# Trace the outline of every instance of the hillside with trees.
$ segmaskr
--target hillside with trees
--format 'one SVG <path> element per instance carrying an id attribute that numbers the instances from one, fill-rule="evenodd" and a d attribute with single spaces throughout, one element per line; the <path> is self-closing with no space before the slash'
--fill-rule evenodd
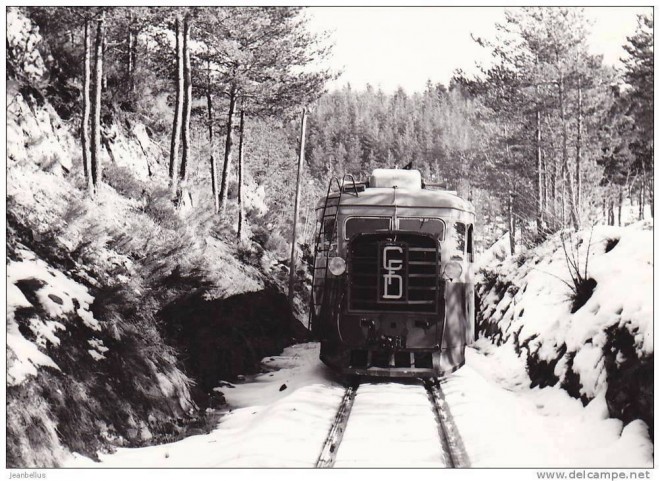
<path id="1" fill-rule="evenodd" d="M 289 135 L 289 125 L 303 107 L 320 98 L 331 72 L 306 67 L 327 53 L 298 8 L 111 8 L 27 7 L 8 10 L 8 210 L 8 464 L 12 466 L 56 466 L 67 451 L 96 456 L 96 451 L 164 442 L 209 429 L 225 400 L 214 389 L 219 381 L 259 371 L 261 359 L 308 335 L 301 322 L 307 290 L 302 266 L 293 311 L 287 301 L 288 257 L 297 139 Z M 305 192 L 306 203 L 317 192 Z"/>

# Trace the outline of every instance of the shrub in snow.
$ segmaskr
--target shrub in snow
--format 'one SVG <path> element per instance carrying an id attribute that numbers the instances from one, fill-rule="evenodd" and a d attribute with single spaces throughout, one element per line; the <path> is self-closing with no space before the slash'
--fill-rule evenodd
<path id="1" fill-rule="evenodd" d="M 612 238 L 607 239 L 605 246 L 605 253 L 607 253 L 611 251 L 618 244 L 619 240 L 618 238 L 614 237 Z"/>
<path id="2" fill-rule="evenodd" d="M 570 242 L 570 238 L 563 231 L 559 234 L 571 282 L 566 283 L 571 291 L 570 297 L 572 302 L 571 313 L 575 313 L 579 309 L 589 300 L 597 284 L 595 280 L 589 276 L 588 265 L 589 267 L 589 258 L 592 241 L 593 228 L 586 246 L 586 254 L 582 265 L 579 254 L 580 250 L 579 248 L 584 239 L 578 239 L 577 245 L 573 246 Z M 519 262 L 518 265 L 522 266 L 525 262 Z"/>

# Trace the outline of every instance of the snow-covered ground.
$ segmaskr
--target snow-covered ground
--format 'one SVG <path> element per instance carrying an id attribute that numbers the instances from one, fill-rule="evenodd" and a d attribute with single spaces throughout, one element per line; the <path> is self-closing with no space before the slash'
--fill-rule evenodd
<path id="1" fill-rule="evenodd" d="M 362 384 L 358 389 L 347 427 L 335 461 L 335 467 L 447 467 L 447 461 L 444 457 L 439 439 L 437 426 L 426 391 L 419 383 L 415 385 L 380 381 L 376 384 Z"/>
<path id="2" fill-rule="evenodd" d="M 653 447 L 643 423 L 635 421 L 624 428 L 621 421 L 608 419 L 604 398 L 598 397 L 585 407 L 559 388 L 529 389 L 529 379 L 515 354 L 506 347 L 496 348 L 487 341 L 482 340 L 468 350 L 466 365 L 443 382 L 443 390 L 473 467 L 647 467 L 652 465 Z M 232 409 L 210 434 L 193 436 L 174 443 L 143 448 L 119 448 L 115 454 L 100 454 L 100 464 L 75 453 L 64 465 L 69 467 L 311 467 L 315 464 L 342 397 L 344 389 L 318 359 L 318 344 L 308 343 L 288 347 L 281 355 L 263 360 L 267 366 L 278 370 L 260 375 L 244 384 L 221 388 Z M 338 456 L 336 466 L 366 467 L 419 466 L 440 466 L 444 464 L 433 413 L 422 388 L 411 383 L 361 384 Z"/>

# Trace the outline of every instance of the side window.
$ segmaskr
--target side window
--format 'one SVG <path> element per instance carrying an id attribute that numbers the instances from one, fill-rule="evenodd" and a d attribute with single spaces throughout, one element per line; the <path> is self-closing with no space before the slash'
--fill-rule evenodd
<path id="1" fill-rule="evenodd" d="M 326 216 L 323 221 L 322 240 L 322 247 L 327 250 L 330 248 L 334 237 L 334 228 L 335 226 L 334 217 L 330 217 Z"/>
<path id="2" fill-rule="evenodd" d="M 454 222 L 453 227 L 449 244 L 450 256 L 450 260 L 463 260 L 465 255 L 466 233 L 466 225 L 460 222 Z"/>
<path id="3" fill-rule="evenodd" d="M 467 236 L 467 247 L 468 261 L 470 262 L 474 262 L 473 240 L 473 225 L 469 225 L 468 227 Z"/>
<path id="4" fill-rule="evenodd" d="M 331 243 L 334 235 L 335 218 L 333 217 L 326 217 L 324 220 L 324 241 L 327 243 Z"/>

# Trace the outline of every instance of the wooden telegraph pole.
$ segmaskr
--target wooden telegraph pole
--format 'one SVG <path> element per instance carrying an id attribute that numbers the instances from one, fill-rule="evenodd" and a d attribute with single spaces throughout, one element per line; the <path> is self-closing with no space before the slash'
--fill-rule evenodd
<path id="1" fill-rule="evenodd" d="M 305 108 L 303 109 L 300 136 L 300 147 L 298 163 L 295 202 L 293 224 L 293 228 L 291 244 L 290 268 L 289 281 L 289 289 L 288 298 L 290 306 L 293 312 L 294 289 L 294 285 L 296 266 L 296 259 L 295 252 L 297 233 L 297 227 L 300 204 L 300 184 L 304 158 L 305 140 L 305 133 L 307 116 Z"/>

